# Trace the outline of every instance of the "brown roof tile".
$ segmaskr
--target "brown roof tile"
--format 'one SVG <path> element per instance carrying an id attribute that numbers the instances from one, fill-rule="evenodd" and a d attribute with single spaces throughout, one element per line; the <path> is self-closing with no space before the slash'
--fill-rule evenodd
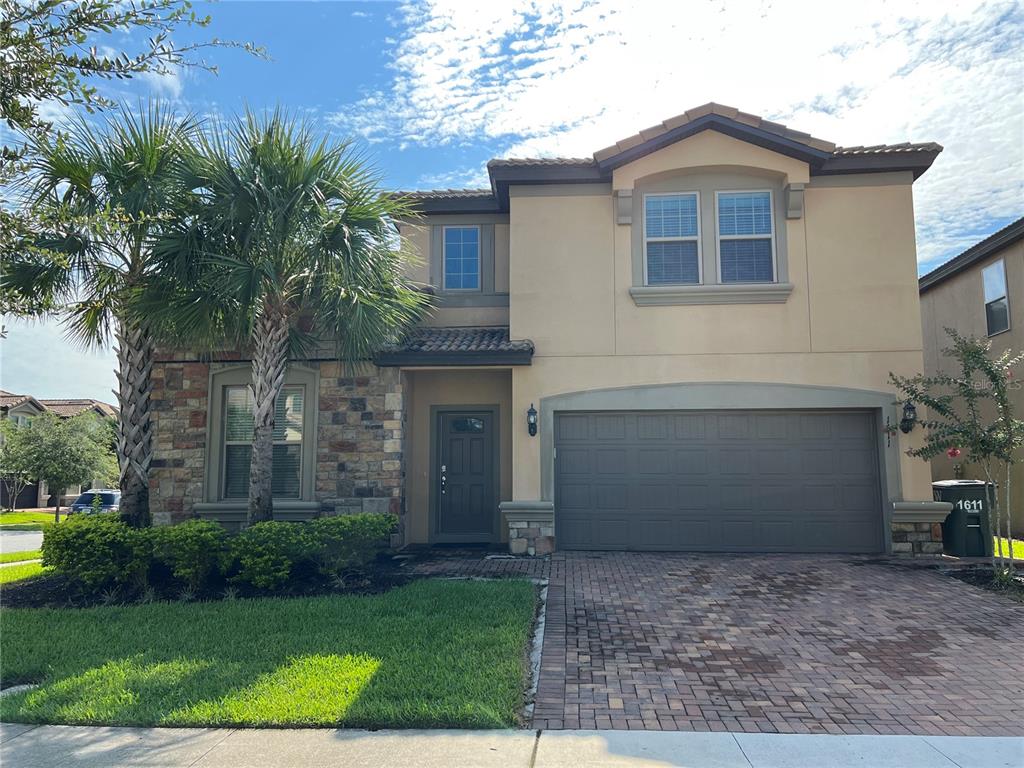
<path id="1" fill-rule="evenodd" d="M 117 412 L 114 407 L 101 401 L 87 398 L 76 399 L 68 398 L 61 399 L 44 399 L 38 400 L 45 408 L 62 418 L 69 418 L 96 407 L 107 416 L 115 416 Z"/>
<path id="2" fill-rule="evenodd" d="M 401 343 L 388 347 L 387 352 L 457 353 L 500 352 L 532 352 L 534 348 L 532 342 L 528 340 L 510 341 L 508 327 L 468 327 L 462 328 L 440 327 L 421 327 L 410 332 Z"/>

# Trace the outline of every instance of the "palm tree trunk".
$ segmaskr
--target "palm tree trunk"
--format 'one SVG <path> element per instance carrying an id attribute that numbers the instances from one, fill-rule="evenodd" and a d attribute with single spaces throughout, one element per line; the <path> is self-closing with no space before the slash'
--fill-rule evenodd
<path id="1" fill-rule="evenodd" d="M 252 384 L 254 396 L 254 428 L 251 460 L 248 508 L 248 520 L 250 524 L 273 519 L 272 482 L 273 458 L 273 435 L 275 423 L 275 403 L 283 387 L 287 363 L 288 334 L 289 330 L 287 316 L 278 309 L 265 306 L 257 321 L 253 339 Z"/>
<path id="2" fill-rule="evenodd" d="M 120 322 L 117 330 L 118 356 L 118 455 L 121 493 L 120 512 L 121 518 L 130 525 L 137 527 L 148 527 L 152 521 L 149 505 L 149 471 L 152 457 L 151 393 L 152 389 L 151 374 L 154 356 L 154 346 L 147 328 Z"/>

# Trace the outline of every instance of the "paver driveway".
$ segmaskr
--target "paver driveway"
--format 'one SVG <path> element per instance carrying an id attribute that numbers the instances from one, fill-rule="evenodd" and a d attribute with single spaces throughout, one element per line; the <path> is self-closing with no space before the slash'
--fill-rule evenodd
<path id="1" fill-rule="evenodd" d="M 957 735 L 1024 735 L 1024 606 L 965 584 L 919 564 L 852 556 L 745 556 L 579 552 L 554 554 L 549 560 L 486 560 L 476 557 L 421 564 L 425 571 L 469 574 L 546 576 L 550 581 L 540 681 L 532 726 L 539 728 L 602 728 L 802 733 Z"/>

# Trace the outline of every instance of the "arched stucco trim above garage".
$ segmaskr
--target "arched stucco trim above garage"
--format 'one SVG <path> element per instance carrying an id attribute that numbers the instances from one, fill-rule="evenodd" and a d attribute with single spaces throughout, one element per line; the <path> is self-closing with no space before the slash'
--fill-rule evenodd
<path id="1" fill-rule="evenodd" d="M 671 384 L 645 385 L 564 393 L 542 398 L 539 405 L 542 501 L 554 502 L 555 469 L 554 462 L 555 414 L 576 411 L 759 410 L 827 410 L 846 409 L 869 410 L 876 414 L 879 466 L 883 502 L 883 530 L 888 551 L 891 547 L 892 502 L 903 501 L 900 465 L 900 444 L 898 436 L 886 433 L 885 424 L 898 424 L 899 416 L 894 394 L 890 392 L 810 385 L 750 382 L 685 382 Z"/>

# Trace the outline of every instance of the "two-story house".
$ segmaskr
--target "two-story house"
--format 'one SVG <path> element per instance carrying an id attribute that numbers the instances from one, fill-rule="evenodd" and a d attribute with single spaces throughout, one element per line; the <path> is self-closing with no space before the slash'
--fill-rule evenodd
<path id="1" fill-rule="evenodd" d="M 949 345 L 945 328 L 954 328 L 964 335 L 991 339 L 993 354 L 1024 351 L 1024 325 L 1019 316 L 1024 303 L 1024 216 L 920 278 L 919 282 L 924 336 L 924 360 L 926 372 L 931 375 L 939 373 L 956 374 L 955 363 L 941 353 Z M 942 456 L 931 461 L 936 480 L 954 478 L 956 464 L 963 461 Z M 1011 382 L 1009 396 L 1019 419 L 1024 417 L 1024 382 Z M 1012 468 L 1011 483 L 1015 498 L 1024 490 L 1024 460 Z M 1014 504 L 1013 531 L 1024 534 L 1024 504 Z M 985 479 L 979 467 L 961 466 L 961 475 L 971 479 Z"/>
<path id="2" fill-rule="evenodd" d="M 905 455 L 922 431 L 896 432 L 901 413 L 887 375 L 919 373 L 923 365 L 911 186 L 942 150 L 936 143 L 844 148 L 729 107 L 711 104 L 681 114 L 582 159 L 493 160 L 488 189 L 413 192 L 423 217 L 400 226 L 421 257 L 409 276 L 432 287 L 437 306 L 418 329 L 354 373 L 328 358 L 292 365 L 279 409 L 283 426 L 275 452 L 275 517 L 286 519 L 359 510 L 389 510 L 401 516 L 401 543 L 504 544 L 515 553 L 545 553 L 553 548 L 810 552 L 934 552 L 941 548 L 937 525 L 949 506 L 932 503 L 929 465 Z M 156 447 L 151 500 L 158 523 L 199 515 L 230 521 L 244 520 L 249 435 L 241 418 L 250 369 L 244 360 L 205 361 L 187 351 L 164 355 L 155 368 Z"/>

